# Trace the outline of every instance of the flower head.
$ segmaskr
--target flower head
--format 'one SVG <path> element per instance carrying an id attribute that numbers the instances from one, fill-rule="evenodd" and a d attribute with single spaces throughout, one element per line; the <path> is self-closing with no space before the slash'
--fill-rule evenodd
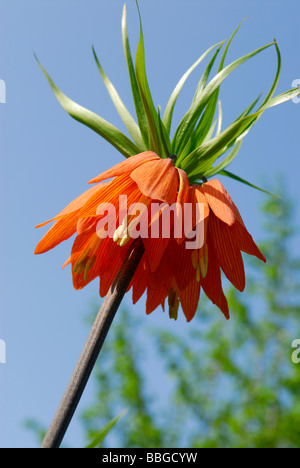
<path id="1" fill-rule="evenodd" d="M 83 287 L 97 276 L 103 277 L 100 292 L 102 297 L 106 294 L 134 238 L 140 235 L 138 231 L 133 238 L 133 229 L 145 219 L 146 227 L 144 234 L 147 238 L 145 242 L 145 247 L 150 269 L 154 271 L 159 263 L 168 242 L 168 237 L 162 243 L 160 238 L 148 239 L 148 231 L 152 221 L 148 219 L 148 210 L 154 202 L 158 204 L 163 203 L 165 207 L 173 204 L 177 199 L 181 199 L 188 188 L 188 178 L 182 170 L 175 168 L 172 159 L 162 159 L 152 152 L 147 152 L 135 156 L 121 163 L 90 181 L 97 184 L 71 203 L 53 219 L 37 227 L 41 227 L 51 221 L 55 221 L 54 225 L 46 234 L 36 247 L 36 254 L 44 253 L 75 234 L 77 234 L 70 257 L 66 264 L 72 263 L 73 281 L 76 290 Z M 114 176 L 110 183 L 98 183 Z M 134 208 L 138 215 L 132 213 Z M 126 206 L 121 205 L 125 202 Z"/>
<path id="2" fill-rule="evenodd" d="M 241 250 L 266 261 L 245 227 L 239 212 L 221 183 L 215 179 L 200 185 L 190 185 L 186 173 L 175 167 L 173 158 L 162 159 L 152 152 L 146 152 L 132 157 L 94 178 L 91 182 L 96 184 L 70 204 L 53 219 L 55 223 L 38 244 L 35 253 L 43 253 L 75 234 L 75 239 L 70 257 L 64 266 L 71 263 L 74 287 L 79 290 L 95 278 L 100 276 L 100 296 L 106 295 L 134 239 L 140 236 L 146 250 L 130 285 L 134 304 L 147 291 L 146 312 L 150 313 L 160 305 L 164 308 L 167 297 L 170 318 L 176 318 L 180 302 L 188 322 L 192 319 L 198 306 L 201 287 L 209 298 L 221 309 L 225 316 L 229 318 L 228 305 L 222 289 L 221 278 L 221 269 L 236 288 L 242 291 L 245 285 L 245 277 Z M 202 244 L 193 248 L 187 248 L 185 241 L 198 222 L 203 228 Z M 164 214 L 168 210 L 168 232 L 163 236 L 164 224 L 158 226 L 157 236 L 151 235 L 155 220 L 165 221 Z M 175 236 L 180 209 L 181 237 Z M 190 205 L 192 209 L 189 220 L 186 212 Z M 168 208 L 175 205 L 172 218 Z M 102 182 L 110 178 L 114 179 L 108 183 Z M 186 230 L 186 223 L 190 228 L 190 232 Z M 196 215 L 201 206 L 201 214 Z M 144 231 L 140 228 L 144 222 Z"/>
<path id="3" fill-rule="evenodd" d="M 122 20 L 122 36 L 137 121 L 131 115 L 101 65 L 93 48 L 93 53 L 98 68 L 113 102 L 123 121 L 130 136 L 126 135 L 113 125 L 96 114 L 74 102 L 59 90 L 45 70 L 38 62 L 60 104 L 75 119 L 92 129 L 116 148 L 127 159 L 92 180 L 93 186 L 52 219 L 55 223 L 37 246 L 36 253 L 43 253 L 76 234 L 70 257 L 64 265 L 71 264 L 74 287 L 79 289 L 100 276 L 100 295 L 106 295 L 134 239 L 140 237 L 144 245 L 144 253 L 130 285 L 134 304 L 147 291 L 146 313 L 150 313 L 160 305 L 164 308 L 167 299 L 170 317 L 176 319 L 180 303 L 188 321 L 193 318 L 198 305 L 201 289 L 210 299 L 229 318 L 228 304 L 222 288 L 221 271 L 240 292 L 245 288 L 245 274 L 241 251 L 254 256 L 261 260 L 266 261 L 246 228 L 237 208 L 221 183 L 214 177 L 218 174 L 235 179 L 257 189 L 262 190 L 228 171 L 227 167 L 239 152 L 243 139 L 265 110 L 299 95 L 300 87 L 273 97 L 279 78 L 281 63 L 279 48 L 275 41 L 243 56 L 226 66 L 225 61 L 229 47 L 239 28 L 234 31 L 224 50 L 215 77 L 209 81 L 209 76 L 225 41 L 220 42 L 208 49 L 181 78 L 168 100 L 164 114 L 154 105 L 146 73 L 144 39 L 140 13 L 140 35 L 134 66 L 128 39 L 125 5 Z M 222 130 L 222 111 L 219 99 L 220 86 L 233 71 L 251 58 L 274 46 L 277 58 L 277 70 L 271 87 L 264 101 L 253 111 L 259 100 L 255 99 L 227 128 Z M 171 130 L 174 107 L 183 86 L 189 76 L 212 51 L 214 52 L 201 77 L 190 106 L 172 135 Z M 219 114 L 215 120 L 217 105 Z"/>

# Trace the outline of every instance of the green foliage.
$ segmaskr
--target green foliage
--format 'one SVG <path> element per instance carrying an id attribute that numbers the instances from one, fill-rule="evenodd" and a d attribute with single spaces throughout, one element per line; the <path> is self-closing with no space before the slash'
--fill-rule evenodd
<path id="1" fill-rule="evenodd" d="M 100 448 L 103 441 L 108 434 L 121 418 L 126 414 L 126 410 L 124 410 L 124 411 L 110 421 L 96 434 L 92 440 L 92 442 L 90 442 L 86 448 Z"/>
<path id="2" fill-rule="evenodd" d="M 188 327 L 178 327 L 178 333 L 162 328 L 148 329 L 143 318 L 137 323 L 129 311 L 120 311 L 112 328 L 95 370 L 97 389 L 95 400 L 85 412 L 83 418 L 88 440 L 92 439 L 102 426 L 124 408 L 128 410 L 127 414 L 113 429 L 103 442 L 105 447 L 136 447 L 155 448 L 179 447 L 260 448 L 300 447 L 300 365 L 293 364 L 291 360 L 292 351 L 291 344 L 295 338 L 300 338 L 300 285 L 299 280 L 300 260 L 293 255 L 292 246 L 294 230 L 291 204 L 283 196 L 281 200 L 270 198 L 263 208 L 266 240 L 262 247 L 268 263 L 262 268 L 255 259 L 247 262 L 247 291 L 241 294 L 230 288 L 227 293 L 232 319 L 227 323 L 216 308 L 201 298 L 201 309 Z"/>
<path id="3" fill-rule="evenodd" d="M 295 88 L 273 97 L 279 80 L 281 65 L 281 57 L 276 41 L 261 47 L 237 59 L 225 67 L 225 59 L 231 43 L 239 29 L 241 24 L 236 29 L 229 39 L 221 57 L 216 74 L 209 80 L 210 75 L 219 53 L 225 42 L 225 39 L 211 47 L 184 73 L 171 94 L 162 117 L 160 109 L 155 104 L 151 93 L 146 66 L 145 44 L 140 11 L 136 0 L 140 27 L 139 39 L 134 62 L 131 52 L 128 35 L 126 5 L 124 5 L 122 19 L 122 38 L 124 52 L 136 115 L 136 120 L 130 113 L 103 68 L 93 47 L 94 59 L 111 99 L 127 130 L 130 138 L 116 127 L 95 113 L 74 102 L 59 89 L 36 57 L 38 63 L 58 101 L 70 116 L 99 134 L 119 151 L 123 156 L 128 157 L 149 150 L 156 152 L 160 157 L 165 158 L 174 152 L 178 157 L 175 164 L 186 172 L 191 183 L 202 181 L 203 176 L 210 177 L 222 171 L 222 175 L 232 177 L 257 189 L 257 187 L 224 170 L 238 154 L 243 139 L 265 110 L 292 99 L 299 94 L 300 88 Z M 276 50 L 277 64 L 275 76 L 268 94 L 255 112 L 251 113 L 260 98 L 255 99 L 227 128 L 221 131 L 222 113 L 219 112 L 217 129 L 214 135 L 216 122 L 214 122 L 221 85 L 235 70 L 249 60 L 273 46 Z M 172 136 L 171 131 L 174 107 L 184 85 L 189 76 L 214 49 L 214 53 L 203 72 L 199 81 L 192 101 Z M 215 166 L 216 161 L 224 156 L 223 160 Z"/>

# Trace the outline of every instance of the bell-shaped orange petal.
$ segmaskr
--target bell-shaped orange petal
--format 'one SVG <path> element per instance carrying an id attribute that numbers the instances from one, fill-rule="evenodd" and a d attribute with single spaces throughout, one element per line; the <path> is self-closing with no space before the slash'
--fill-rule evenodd
<path id="1" fill-rule="evenodd" d="M 146 238 L 143 239 L 143 242 L 147 256 L 151 271 L 154 272 L 156 271 L 160 263 L 169 242 L 169 238 L 164 238 L 160 237 L 156 239 Z"/>
<path id="2" fill-rule="evenodd" d="M 94 234 L 96 230 L 95 221 L 95 217 L 91 217 L 87 218 L 80 218 L 77 223 L 76 229 L 77 235 L 79 235 L 85 232 L 86 233 L 92 231 L 93 231 Z"/>
<path id="3" fill-rule="evenodd" d="M 191 205 L 192 210 L 185 209 L 184 216 L 185 233 L 186 237 L 183 237 L 182 241 L 188 237 L 195 228 L 197 223 L 204 223 L 203 228 L 204 237 L 203 241 L 205 242 L 209 212 L 209 206 L 206 199 L 201 187 L 196 185 L 192 185 L 189 189 L 187 200 L 187 203 Z"/>
<path id="4" fill-rule="evenodd" d="M 72 215 L 65 216 L 57 221 L 43 237 L 36 247 L 35 254 L 41 254 L 46 252 L 50 250 L 62 242 L 68 239 L 76 232 L 76 228 L 77 222 L 76 214 L 70 214 Z"/>
<path id="5" fill-rule="evenodd" d="M 103 254 L 101 265 L 99 265 L 100 277 L 100 296 L 104 297 L 113 283 L 124 261 L 128 251 L 133 241 L 128 242 L 125 247 L 121 247 L 112 240 L 108 238 L 106 244 L 101 245 L 101 249 Z"/>
<path id="6" fill-rule="evenodd" d="M 215 215 L 215 216 L 228 225 L 233 225 L 239 215 L 237 211 L 236 207 L 227 191 L 218 179 L 212 179 L 202 185 L 202 190 L 211 209 Z"/>
<path id="7" fill-rule="evenodd" d="M 188 195 L 189 191 L 189 181 L 186 172 L 181 169 L 177 168 L 178 173 L 179 177 L 179 187 L 177 199 L 177 203 L 178 203 L 183 206 L 187 200 Z"/>
<path id="8" fill-rule="evenodd" d="M 59 213 L 53 218 L 47 221 L 36 226 L 36 228 L 38 228 L 42 227 L 51 222 L 61 218 L 64 216 L 68 215 L 77 211 L 85 204 L 90 197 L 100 189 L 109 184 L 105 183 L 101 183 L 89 188 L 89 189 L 75 199 L 69 204 Z"/>
<path id="9" fill-rule="evenodd" d="M 176 282 L 178 286 L 179 290 L 184 290 L 187 286 L 195 277 L 195 270 L 192 263 L 192 250 L 186 249 L 184 242 L 176 249 L 173 248 L 173 256 L 170 251 L 169 257 L 171 258 L 170 264 L 172 264 L 173 272 Z M 172 244 L 174 245 L 174 241 Z"/>
<path id="10" fill-rule="evenodd" d="M 171 159 L 161 159 L 157 160 L 149 161 L 137 168 L 131 173 L 130 177 L 135 181 L 143 195 L 152 199 L 153 200 L 157 200 L 165 202 L 171 205 L 176 201 L 179 182 L 178 172 Z"/>
<path id="11" fill-rule="evenodd" d="M 168 291 L 162 286 L 157 289 L 153 289 L 149 287 L 148 287 L 147 291 L 146 310 L 146 314 L 150 314 L 151 313 L 160 305 L 161 305 L 164 311 L 164 306 L 165 300 L 168 295 Z"/>
<path id="12" fill-rule="evenodd" d="M 208 269 L 205 278 L 201 278 L 201 285 L 207 297 L 223 312 L 224 316 L 228 319 L 230 318 L 228 304 L 222 288 L 221 273 L 213 246 L 210 240 L 208 238 Z"/>
<path id="13" fill-rule="evenodd" d="M 196 281 L 196 278 L 194 274 L 194 278 L 188 285 L 185 289 L 181 291 L 179 289 L 179 297 L 182 308 L 187 321 L 191 321 L 195 314 L 197 310 L 198 305 L 200 296 L 200 291 L 201 287 L 199 281 Z"/>
<path id="14" fill-rule="evenodd" d="M 266 263 L 266 259 L 257 246 L 254 241 L 252 237 L 244 225 L 239 223 L 241 222 L 237 222 L 229 228 L 235 240 L 237 247 L 242 251 L 250 255 L 256 256 L 256 257 Z"/>
<path id="15" fill-rule="evenodd" d="M 128 289 L 129 290 L 130 290 L 132 286 L 132 298 L 133 304 L 137 304 L 135 303 L 141 298 L 145 291 L 147 287 L 147 278 L 148 280 L 146 265 L 146 257 L 145 252 L 140 262 L 132 280 Z"/>
<path id="16" fill-rule="evenodd" d="M 243 291 L 245 287 L 245 274 L 243 261 L 241 253 L 235 242 L 230 230 L 229 226 L 221 221 L 211 213 L 208 228 L 208 237 L 211 237 L 218 263 L 228 279 L 239 291 Z M 210 257 L 208 253 L 208 265 L 210 262 Z"/>
<path id="17" fill-rule="evenodd" d="M 177 204 L 176 208 L 177 208 L 174 214 L 174 225 L 180 227 L 178 235 L 177 230 L 175 227 L 174 233 L 174 237 L 179 244 L 183 241 L 184 237 L 184 221 L 185 205 L 188 201 L 189 193 L 189 182 L 187 174 L 182 169 L 177 169 L 179 178 L 179 186 L 177 198 L 176 203 Z"/>
<path id="18" fill-rule="evenodd" d="M 148 161 L 155 160 L 160 160 L 159 156 L 155 153 L 151 151 L 147 151 L 149 152 L 144 152 L 131 157 L 120 163 L 116 165 L 110 169 L 102 173 L 96 177 L 92 179 L 89 183 L 94 183 L 99 182 L 103 180 L 122 175 L 126 173 L 130 173 L 131 172 L 138 167 Z"/>
<path id="19" fill-rule="evenodd" d="M 151 269 L 148 258 L 146 251 L 147 264 L 146 262 L 147 269 L 148 279 L 148 284 L 151 289 L 158 289 L 162 286 L 168 291 L 172 285 L 173 277 L 173 266 L 168 256 L 168 248 L 167 248 L 157 269 L 153 272 Z"/>
<path id="20" fill-rule="evenodd" d="M 104 204 L 109 203 L 118 208 L 119 203 L 119 199 L 120 195 L 124 195 L 132 193 L 133 191 L 138 192 L 136 185 L 130 178 L 127 174 L 125 174 L 115 179 L 109 184 L 99 191 L 90 197 L 86 203 L 82 207 L 78 213 L 78 218 L 88 217 L 93 216 L 97 216 L 97 209 L 100 205 L 104 206 Z"/>

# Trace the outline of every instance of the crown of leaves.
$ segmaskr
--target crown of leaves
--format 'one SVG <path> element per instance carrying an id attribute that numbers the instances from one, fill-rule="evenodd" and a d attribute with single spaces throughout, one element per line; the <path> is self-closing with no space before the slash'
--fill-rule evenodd
<path id="1" fill-rule="evenodd" d="M 273 97 L 280 76 L 281 62 L 280 52 L 276 41 L 261 47 L 225 66 L 225 59 L 230 45 L 242 23 L 237 27 L 228 41 L 221 57 L 216 75 L 209 81 L 211 70 L 225 42 L 219 42 L 211 47 L 186 71 L 177 84 L 169 99 L 163 115 L 160 108 L 155 107 L 150 90 L 146 72 L 144 38 L 140 10 L 137 2 L 140 26 L 140 35 L 134 64 L 131 52 L 128 36 L 126 14 L 126 5 L 124 5 L 122 19 L 122 38 L 137 121 L 129 112 L 114 86 L 104 71 L 93 47 L 93 54 L 98 68 L 111 99 L 124 123 L 130 137 L 127 136 L 116 127 L 95 113 L 74 102 L 59 89 L 35 56 L 58 101 L 70 116 L 95 131 L 127 158 L 133 155 L 150 150 L 156 152 L 160 157 L 165 158 L 172 154 L 178 155 L 175 164 L 186 172 L 191 183 L 201 182 L 203 177 L 207 178 L 220 174 L 230 177 L 259 190 L 266 191 L 230 172 L 226 169 L 239 152 L 243 139 L 265 110 L 291 99 L 300 94 L 300 86 Z M 226 128 L 222 130 L 222 112 L 219 94 L 221 84 L 237 67 L 271 46 L 275 47 L 277 58 L 277 69 L 271 88 L 260 106 L 254 111 L 260 99 L 261 94 Z M 198 84 L 190 106 L 177 127 L 172 137 L 171 127 L 174 108 L 178 97 L 187 79 L 196 68 L 211 52 L 212 56 L 202 75 Z M 214 117 L 218 107 L 218 117 Z M 222 162 L 217 161 L 223 156 Z"/>

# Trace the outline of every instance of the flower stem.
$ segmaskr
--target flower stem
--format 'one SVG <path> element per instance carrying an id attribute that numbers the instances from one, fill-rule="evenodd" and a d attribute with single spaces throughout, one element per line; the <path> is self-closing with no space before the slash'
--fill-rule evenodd
<path id="1" fill-rule="evenodd" d="M 125 294 L 128 288 L 144 252 L 144 246 L 139 238 L 132 245 L 122 265 L 101 306 L 73 373 L 68 385 L 48 430 L 42 443 L 41 448 L 59 448 L 63 438 L 76 409 L 103 344 L 114 317 Z"/>

